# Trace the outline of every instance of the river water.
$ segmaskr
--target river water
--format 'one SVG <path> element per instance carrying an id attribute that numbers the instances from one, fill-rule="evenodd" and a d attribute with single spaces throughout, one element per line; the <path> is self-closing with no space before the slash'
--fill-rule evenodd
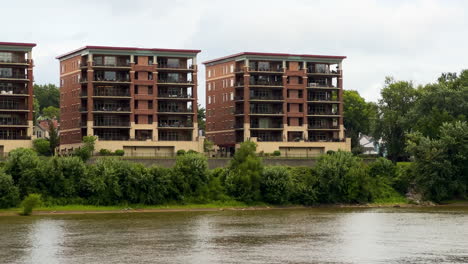
<path id="1" fill-rule="evenodd" d="M 35 216 L 29 217 L 0 217 L 0 263 L 133 263 L 341 263 L 468 263 L 468 207 L 438 207 L 434 208 L 333 208 L 255 211 L 175 212 Z"/>

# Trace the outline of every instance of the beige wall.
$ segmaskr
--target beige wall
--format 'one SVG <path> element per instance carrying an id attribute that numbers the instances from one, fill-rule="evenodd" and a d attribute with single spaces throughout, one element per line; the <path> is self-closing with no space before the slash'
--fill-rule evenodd
<path id="1" fill-rule="evenodd" d="M 325 154 L 329 150 L 336 151 L 340 150 L 347 151 L 351 151 L 351 139 L 346 137 L 346 142 L 257 142 L 257 152 L 272 153 L 279 150 L 280 147 L 295 148 L 323 148 Z M 240 144 L 236 144 L 236 148 L 240 147 Z M 255 142 L 255 137 L 250 139 Z"/>
<path id="2" fill-rule="evenodd" d="M 0 151 L 1 151 L 3 147 L 3 153 L 7 153 L 17 148 L 31 148 L 33 147 L 32 142 L 32 140 L 0 140 Z"/>

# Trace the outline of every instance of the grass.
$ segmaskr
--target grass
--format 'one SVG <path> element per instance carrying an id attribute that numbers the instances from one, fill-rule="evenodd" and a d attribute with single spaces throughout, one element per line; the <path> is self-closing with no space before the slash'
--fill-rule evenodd
<path id="1" fill-rule="evenodd" d="M 247 204 L 242 202 L 234 201 L 228 201 L 224 202 L 216 201 L 218 202 L 196 204 L 198 203 L 182 204 L 175 204 L 153 205 L 143 205 L 139 204 L 129 205 L 105 206 L 83 205 L 78 204 L 66 205 L 57 205 L 38 207 L 33 210 L 37 212 L 60 211 L 66 212 L 79 211 L 97 212 L 100 211 L 119 211 L 129 209 L 145 209 L 149 210 L 154 209 L 154 210 L 163 209 L 193 209 L 220 208 L 218 209 L 227 208 L 242 208 L 252 206 L 266 206 L 268 205 L 263 203 Z M 20 213 L 22 210 L 22 208 L 11 208 L 7 209 L 0 209 L 0 213 Z"/>

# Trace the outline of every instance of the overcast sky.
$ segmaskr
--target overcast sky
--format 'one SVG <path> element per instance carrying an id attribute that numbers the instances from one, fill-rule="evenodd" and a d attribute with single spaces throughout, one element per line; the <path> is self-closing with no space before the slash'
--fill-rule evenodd
<path id="1" fill-rule="evenodd" d="M 357 90 L 368 100 L 377 101 L 385 76 L 392 76 L 397 79 L 411 80 L 418 84 L 432 82 L 443 72 L 457 72 L 468 67 L 468 1 L 459 0 L 431 0 L 409 1 L 401 0 L 375 1 L 371 0 L 355 1 L 272 0 L 188 1 L 131 0 L 27 1 L 2 2 L 0 41 L 38 43 L 33 52 L 35 63 L 35 80 L 37 84 L 59 83 L 59 66 L 55 56 L 86 45 L 100 45 L 154 48 L 178 48 L 201 49 L 199 56 L 199 101 L 203 106 L 205 102 L 204 68 L 201 61 L 244 51 L 275 52 L 309 54 L 344 55 L 348 57 L 343 64 L 345 89 Z"/>

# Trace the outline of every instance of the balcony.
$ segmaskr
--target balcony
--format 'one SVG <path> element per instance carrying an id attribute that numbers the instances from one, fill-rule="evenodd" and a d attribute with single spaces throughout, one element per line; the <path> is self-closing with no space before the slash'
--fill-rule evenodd
<path id="1" fill-rule="evenodd" d="M 101 88 L 95 87 L 94 91 L 93 92 L 93 96 L 98 97 L 130 97 L 129 89 L 109 88 Z M 83 95 L 86 96 L 86 93 Z"/>
<path id="2" fill-rule="evenodd" d="M 126 113 L 130 113 L 130 106 L 126 106 L 110 105 L 103 105 L 95 104 L 93 110 L 95 112 L 113 112 Z M 84 111 L 86 111 L 85 109 Z"/>
<path id="3" fill-rule="evenodd" d="M 251 109 L 250 114 L 255 115 L 282 115 L 284 114 L 282 110 L 271 110 L 255 109 Z"/>
<path id="4" fill-rule="evenodd" d="M 319 110 L 309 109 L 308 111 L 308 115 L 313 115 L 334 116 L 339 116 L 339 113 L 337 111 L 325 110 Z"/>
<path id="5" fill-rule="evenodd" d="M 171 70 L 186 71 L 192 71 L 196 68 L 195 67 L 194 65 L 190 65 L 172 64 L 162 63 L 158 63 L 158 68 L 156 69 L 160 70 L 165 71 L 163 70 L 168 70 L 173 71 Z"/>
<path id="6" fill-rule="evenodd" d="M 193 127 L 193 123 L 191 122 L 178 121 L 166 120 L 159 120 L 158 124 L 158 128 L 160 128 L 165 129 L 163 128 L 172 129 L 185 129 L 189 128 L 192 129 Z"/>
<path id="7" fill-rule="evenodd" d="M 307 85 L 307 88 L 311 88 L 324 89 L 340 89 L 336 87 L 335 86 L 324 83 L 309 82 Z"/>
<path id="8" fill-rule="evenodd" d="M 94 126 L 97 127 L 130 127 L 130 123 L 129 121 L 117 120 L 113 119 L 105 120 L 107 119 L 104 119 L 100 120 L 95 120 L 94 122 Z"/>
<path id="9" fill-rule="evenodd" d="M 110 62 L 105 63 L 101 62 L 94 62 L 93 61 L 92 66 L 96 67 L 109 68 L 130 68 L 131 66 L 129 61 L 127 62 L 116 62 L 108 63 Z"/>
<path id="10" fill-rule="evenodd" d="M 28 76 L 26 74 L 22 73 L 4 73 L 0 72 L 0 79 L 7 79 L 16 80 L 25 81 L 29 81 Z"/>
<path id="11" fill-rule="evenodd" d="M 330 124 L 324 123 L 326 124 L 309 124 L 308 127 L 309 130 L 339 130 L 339 126 L 337 125 Z"/>
<path id="12" fill-rule="evenodd" d="M 263 126 L 258 125 L 260 124 L 251 123 L 250 128 L 253 129 L 266 129 L 264 130 L 273 129 L 280 129 L 280 131 L 283 127 L 283 124 L 269 124 L 266 126 L 261 125 Z"/>
<path id="13" fill-rule="evenodd" d="M 192 85 L 195 83 L 191 80 L 186 80 L 172 79 L 168 78 L 170 79 L 158 79 L 158 83 L 171 85 L 175 84 L 176 85 L 184 84 L 185 85 Z"/>
<path id="14" fill-rule="evenodd" d="M 1 131 L 0 129 L 0 140 L 31 140 L 31 138 L 30 136 L 22 135 L 13 134 L 3 133 L 6 131 Z"/>
<path id="15" fill-rule="evenodd" d="M 271 100 L 269 101 L 275 100 L 275 101 L 279 100 L 283 100 L 283 96 L 281 95 L 276 95 L 270 94 L 272 95 L 252 95 L 250 96 L 250 100 Z"/>
<path id="16" fill-rule="evenodd" d="M 0 101 L 0 110 L 5 110 L 22 111 L 29 111 L 25 105 L 24 104 L 20 104 L 20 102 L 12 101 Z"/>
<path id="17" fill-rule="evenodd" d="M 12 88 L 0 88 L 0 96 L 29 96 L 26 89 L 24 89 L 18 88 L 20 89 Z"/>
<path id="18" fill-rule="evenodd" d="M 130 82 L 130 78 L 124 77 L 111 78 L 107 78 L 100 76 L 94 76 L 94 78 L 93 82 L 109 82 L 116 83 L 120 82 L 123 83 L 128 83 Z M 82 82 L 86 82 L 86 78 L 82 78 Z"/>
<path id="19" fill-rule="evenodd" d="M 160 93 L 158 96 L 158 98 L 171 99 L 193 99 L 192 95 L 188 94 L 176 94 L 164 93 Z"/>
<path id="20" fill-rule="evenodd" d="M 283 141 L 281 136 L 267 135 L 257 135 L 259 136 L 252 135 L 252 137 L 257 137 L 257 142 L 281 142 Z"/>
<path id="21" fill-rule="evenodd" d="M 271 67 L 251 67 L 253 68 L 249 68 L 249 72 L 254 72 L 271 73 L 283 73 L 284 71 L 281 67 L 277 68 Z"/>
<path id="22" fill-rule="evenodd" d="M 319 96 L 309 96 L 307 100 L 307 101 L 312 102 L 325 102 L 323 103 L 330 102 L 337 103 L 338 101 L 339 100 L 335 97 Z"/>
<path id="23" fill-rule="evenodd" d="M 307 73 L 310 75 L 328 75 L 337 76 L 341 75 L 341 70 L 330 70 L 329 68 L 313 67 L 309 66 L 308 68 L 307 66 Z"/>
<path id="24" fill-rule="evenodd" d="M 173 114 L 182 113 L 188 113 L 193 114 L 193 110 L 190 108 L 181 108 L 165 107 L 161 106 L 158 108 L 158 112 L 161 113 L 175 113 Z"/>
<path id="25" fill-rule="evenodd" d="M 278 81 L 260 80 L 250 80 L 250 85 L 263 86 L 283 86 L 283 82 L 282 81 Z"/>
<path id="26" fill-rule="evenodd" d="M 313 135 L 309 136 L 309 141 L 312 142 L 345 142 L 345 139 L 333 138 L 334 137 L 320 135 L 318 136 Z"/>
<path id="27" fill-rule="evenodd" d="M 0 118 L 0 126 L 5 126 L 9 127 L 10 126 L 28 126 L 28 122 L 26 120 L 22 120 L 18 118 Z"/>
<path id="28" fill-rule="evenodd" d="M 9 58 L 0 58 L 0 64 L 15 65 L 28 65 L 29 63 L 26 59 L 22 58 L 15 58 L 11 57 Z"/>

